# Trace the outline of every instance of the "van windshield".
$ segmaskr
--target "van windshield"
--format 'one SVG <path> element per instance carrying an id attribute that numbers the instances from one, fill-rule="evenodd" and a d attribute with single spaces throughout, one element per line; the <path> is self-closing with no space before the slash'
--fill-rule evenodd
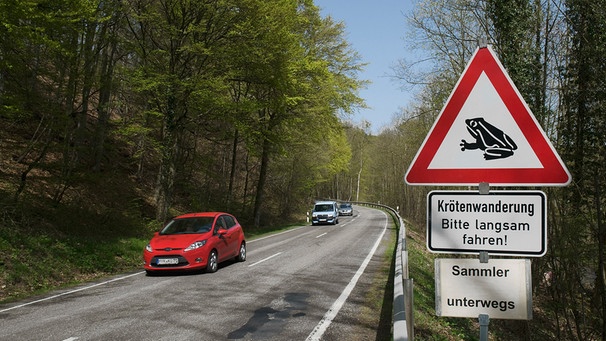
<path id="1" fill-rule="evenodd" d="M 334 209 L 333 205 L 329 204 L 320 204 L 315 206 L 315 211 L 321 211 L 319 212 L 326 211 L 332 211 Z"/>

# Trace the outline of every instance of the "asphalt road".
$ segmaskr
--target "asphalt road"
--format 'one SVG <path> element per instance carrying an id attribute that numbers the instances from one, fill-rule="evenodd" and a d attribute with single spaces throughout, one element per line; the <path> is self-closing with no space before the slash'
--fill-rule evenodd
<path id="1" fill-rule="evenodd" d="M 381 211 L 355 206 L 353 217 L 340 217 L 339 225 L 305 226 L 275 235 L 248 241 L 246 263 L 223 263 L 217 273 L 175 274 L 149 277 L 142 271 L 52 293 L 46 296 L 0 306 L 0 340 L 252 340 L 369 340 L 359 330 L 365 327 L 357 325 L 359 310 L 355 308 L 369 281 L 365 276 L 372 271 L 389 239 L 387 231 L 393 227 L 387 215 Z"/>

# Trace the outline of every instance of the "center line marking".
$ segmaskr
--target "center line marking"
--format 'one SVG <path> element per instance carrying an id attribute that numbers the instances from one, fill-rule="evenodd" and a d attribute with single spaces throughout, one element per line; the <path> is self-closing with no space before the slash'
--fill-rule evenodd
<path id="1" fill-rule="evenodd" d="M 326 232 L 322 234 L 315 237 L 315 238 L 319 238 L 323 236 L 329 234 Z"/>
<path id="2" fill-rule="evenodd" d="M 268 260 L 277 256 L 281 254 L 283 252 L 278 252 L 280 253 L 277 253 L 273 255 L 259 261 L 248 266 L 249 267 L 251 267 L 259 264 Z"/>

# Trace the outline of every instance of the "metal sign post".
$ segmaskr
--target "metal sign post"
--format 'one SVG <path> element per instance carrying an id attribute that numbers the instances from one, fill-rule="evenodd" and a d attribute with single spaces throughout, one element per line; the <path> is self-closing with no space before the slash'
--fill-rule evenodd
<path id="1" fill-rule="evenodd" d="M 485 314 L 481 314 L 479 315 L 480 333 L 480 341 L 488 341 L 488 331 L 489 319 L 489 315 Z"/>
<path id="2" fill-rule="evenodd" d="M 489 314 L 479 314 L 480 335 L 480 341 L 488 341 L 488 336 Z M 481 263 L 489 263 L 489 253 L 485 251 L 481 251 L 479 257 Z M 482 183 L 481 185 L 480 194 L 488 194 L 488 189 L 486 188 L 482 189 Z"/>

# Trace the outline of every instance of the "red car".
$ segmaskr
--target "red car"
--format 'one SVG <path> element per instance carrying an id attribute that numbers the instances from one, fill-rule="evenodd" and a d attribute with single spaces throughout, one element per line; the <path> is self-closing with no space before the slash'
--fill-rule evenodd
<path id="1" fill-rule="evenodd" d="M 217 271 L 219 263 L 230 259 L 241 261 L 246 261 L 246 243 L 242 227 L 233 215 L 220 212 L 205 212 L 203 213 L 190 213 L 173 218 L 160 232 L 156 232 L 144 251 L 145 269 L 148 274 L 160 271 L 192 270 L 201 269 L 211 273 Z"/>

